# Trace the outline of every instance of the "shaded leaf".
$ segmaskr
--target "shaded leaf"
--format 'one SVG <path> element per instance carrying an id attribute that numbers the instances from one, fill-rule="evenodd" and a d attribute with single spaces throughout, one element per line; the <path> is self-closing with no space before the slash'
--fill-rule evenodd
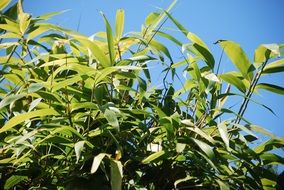
<path id="1" fill-rule="evenodd" d="M 142 161 L 143 164 L 149 164 L 149 163 L 154 161 L 159 158 L 165 154 L 165 151 L 161 150 L 162 151 L 156 152 L 150 155 L 144 159 Z"/>
<path id="2" fill-rule="evenodd" d="M 206 143 L 197 139 L 191 138 L 198 146 L 208 157 L 208 158 L 213 159 L 215 156 L 214 152 L 211 146 L 210 146 Z"/>
<path id="3" fill-rule="evenodd" d="M 81 153 L 84 147 L 85 141 L 78 141 L 80 142 L 76 142 L 74 146 L 76 158 L 76 162 L 77 164 L 80 158 L 81 154 Z"/>
<path id="4" fill-rule="evenodd" d="M 7 179 L 4 186 L 4 189 L 7 190 L 12 188 L 18 184 L 23 181 L 25 181 L 29 178 L 27 176 L 17 175 L 13 175 Z"/>
<path id="5" fill-rule="evenodd" d="M 115 160 L 111 160 L 110 162 L 111 172 L 111 189 L 114 190 L 121 190 L 122 185 L 123 171 L 123 167 L 120 161 Z"/>
<path id="6" fill-rule="evenodd" d="M 95 173 L 100 165 L 103 158 L 106 157 L 110 158 L 111 155 L 105 153 L 102 153 L 98 154 L 98 155 L 94 157 L 91 169 L 91 174 Z"/>
<path id="7" fill-rule="evenodd" d="M 113 111 L 109 109 L 107 109 L 104 111 L 104 115 L 110 125 L 118 130 L 119 130 L 119 125 L 116 113 Z"/>

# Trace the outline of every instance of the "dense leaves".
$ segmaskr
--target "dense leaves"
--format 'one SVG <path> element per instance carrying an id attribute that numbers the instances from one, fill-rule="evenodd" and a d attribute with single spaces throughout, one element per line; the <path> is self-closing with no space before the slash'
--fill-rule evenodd
<path id="1" fill-rule="evenodd" d="M 265 82 L 259 83 L 259 79 L 267 74 L 283 72 L 283 61 L 280 52 L 284 45 L 274 44 L 263 44 L 256 49 L 253 63 L 237 42 L 221 40 L 217 42 L 238 70 L 219 74 L 216 70 L 215 60 L 208 46 L 195 34 L 188 31 L 169 13 L 175 2 L 165 11 L 150 13 L 147 17 L 140 32 L 124 33 L 124 9 L 117 10 L 115 26 L 111 26 L 106 16 L 101 13 L 105 26 L 105 32 L 99 32 L 90 37 L 78 33 L 49 23 L 45 20 L 59 13 L 52 13 L 36 17 L 24 12 L 21 1 L 13 5 L 6 0 L 0 2 L 1 17 L 0 24 L 1 39 L 0 76 L 0 189 L 7 189 L 132 189 L 274 189 L 280 186 L 283 173 L 279 176 L 274 168 L 284 164 L 283 158 L 273 150 L 284 147 L 284 139 L 271 134 L 262 128 L 249 123 L 243 115 L 256 90 L 261 89 L 283 94 L 283 87 Z M 188 39 L 184 41 L 162 30 L 167 17 Z M 150 63 L 155 63 L 161 69 L 162 83 L 158 84 L 153 81 L 157 74 L 151 71 Z M 166 45 L 171 40 L 181 51 L 181 60 L 173 58 L 171 49 Z M 234 95 L 243 99 L 243 103 L 233 110 L 229 99 Z M 258 135 L 267 137 L 269 141 L 263 142 L 258 139 Z M 177 68 L 183 72 L 185 77 L 181 78 Z M 252 145 L 257 142 L 257 146 Z"/>

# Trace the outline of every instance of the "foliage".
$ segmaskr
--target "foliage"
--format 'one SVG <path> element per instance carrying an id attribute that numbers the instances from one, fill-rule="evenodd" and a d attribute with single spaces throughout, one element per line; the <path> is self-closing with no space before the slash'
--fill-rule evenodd
<path id="1" fill-rule="evenodd" d="M 124 10 L 117 10 L 115 27 L 110 25 L 106 16 L 102 13 L 106 30 L 89 37 L 47 22 L 50 17 L 60 13 L 52 13 L 35 17 L 23 11 L 21 1 L 14 5 L 9 4 L 10 0 L 2 0 L 0 4 L 1 16 L 1 45 L 0 65 L 1 70 L 0 103 L 0 165 L 0 187 L 6 189 L 79 189 L 221 189 L 275 189 L 277 182 L 277 175 L 273 168 L 284 163 L 283 158 L 272 151 L 278 148 L 283 148 L 284 140 L 271 134 L 261 127 L 252 124 L 244 118 L 244 113 L 253 94 L 262 89 L 280 94 L 284 93 L 283 88 L 273 84 L 259 83 L 260 78 L 268 74 L 283 72 L 283 44 L 262 44 L 255 51 L 254 60 L 250 60 L 238 43 L 226 40 L 220 40 L 216 42 L 236 67 L 235 71 L 220 74 L 213 55 L 206 44 L 194 33 L 187 31 L 169 12 L 175 2 L 165 11 L 151 13 L 147 17 L 140 32 L 124 33 Z M 187 39 L 185 42 L 162 30 L 162 26 L 168 18 Z M 153 85 L 153 73 L 149 64 L 155 64 L 162 68 L 163 84 L 159 87 Z M 180 60 L 173 59 L 169 48 L 163 43 L 167 40 L 174 43 L 181 51 L 183 56 Z M 243 99 L 236 112 L 228 106 L 228 102 L 233 95 Z M 254 145 L 258 141 L 256 134 L 266 135 L 270 140 Z M 179 78 L 181 68 L 186 76 L 186 80 Z M 180 90 L 176 85 L 182 82 Z"/>

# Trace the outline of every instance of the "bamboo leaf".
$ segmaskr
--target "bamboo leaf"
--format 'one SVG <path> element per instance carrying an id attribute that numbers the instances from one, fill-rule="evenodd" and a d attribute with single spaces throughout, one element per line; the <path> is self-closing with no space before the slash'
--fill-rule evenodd
<path id="1" fill-rule="evenodd" d="M 19 23 L 21 34 L 24 35 L 29 26 L 31 19 L 31 15 L 27 13 L 22 13 L 20 14 L 19 15 Z"/>
<path id="2" fill-rule="evenodd" d="M 25 113 L 15 116 L 8 121 L 1 129 L 0 127 L 0 133 L 4 132 L 11 129 L 17 125 L 25 121 L 36 117 L 40 117 L 50 115 L 58 115 L 59 113 L 52 109 L 42 109 L 40 110 L 33 111 L 31 112 Z"/>
<path id="3" fill-rule="evenodd" d="M 122 186 L 123 171 L 123 167 L 120 161 L 114 160 L 113 159 L 110 161 L 111 173 L 111 189 L 114 190 L 121 190 Z"/>
<path id="4" fill-rule="evenodd" d="M 215 156 L 214 152 L 211 146 L 208 145 L 208 144 L 197 139 L 191 138 L 195 143 L 208 157 L 208 158 L 213 159 Z"/>
<path id="5" fill-rule="evenodd" d="M 80 142 L 76 142 L 74 146 L 76 158 L 76 163 L 78 163 L 81 155 L 81 153 L 84 147 L 85 141 L 78 141 Z"/>
<path id="6" fill-rule="evenodd" d="M 267 60 L 276 56 L 280 56 L 280 53 L 278 44 L 262 44 L 255 50 L 254 57 L 254 61 L 256 64 L 260 64 L 266 62 Z"/>
<path id="7" fill-rule="evenodd" d="M 119 9 L 118 11 L 117 9 L 116 16 L 116 26 L 115 24 L 116 28 L 115 28 L 116 30 L 116 39 L 117 41 L 122 37 L 124 28 L 124 11 L 123 9 Z"/>
<path id="8" fill-rule="evenodd" d="M 284 71 L 284 59 L 279 59 L 281 60 L 278 60 L 266 65 L 263 70 L 263 74 L 271 73 L 275 73 L 282 72 Z"/>
<path id="9" fill-rule="evenodd" d="M 230 190 L 230 189 L 229 185 L 218 179 L 216 180 L 219 185 L 220 189 L 221 190 Z"/>
<path id="10" fill-rule="evenodd" d="M 252 80 L 253 76 L 253 72 L 255 69 L 253 65 L 250 62 L 246 54 L 240 46 L 240 45 L 232 41 L 223 40 L 219 42 L 220 46 L 224 49 L 224 51 L 230 59 L 235 66 L 239 69 L 242 74 L 243 77 L 250 81 Z"/>
<path id="11" fill-rule="evenodd" d="M 98 154 L 98 155 L 94 157 L 91 169 L 91 174 L 95 173 L 100 165 L 102 160 L 103 160 L 104 157 L 106 157 L 110 158 L 111 155 L 105 153 L 102 153 Z"/>
<path id="12" fill-rule="evenodd" d="M 276 93 L 282 95 L 284 95 L 284 88 L 276 85 L 265 83 L 260 83 L 256 85 L 256 89 L 261 89 Z"/>
<path id="13" fill-rule="evenodd" d="M 113 34 L 112 29 L 106 17 L 103 13 L 101 13 L 104 19 L 105 24 L 106 26 L 107 40 L 108 44 L 106 45 L 108 45 L 108 49 L 109 57 L 111 62 L 111 66 L 115 65 L 115 56 L 116 58 L 114 47 Z"/>
<path id="14" fill-rule="evenodd" d="M 161 151 L 156 152 L 150 155 L 143 160 L 142 161 L 143 164 L 149 164 L 149 163 L 154 161 L 159 158 L 165 154 L 165 151 L 161 150 Z"/>
<path id="15" fill-rule="evenodd" d="M 36 19 L 43 20 L 47 20 L 52 17 L 66 12 L 70 10 L 61 10 L 63 11 L 58 11 L 52 12 L 42 15 L 41 15 L 37 17 L 36 18 Z"/>
<path id="16" fill-rule="evenodd" d="M 257 153 L 261 153 L 270 151 L 274 149 L 281 148 L 283 148 L 284 146 L 284 139 L 280 138 L 276 138 L 278 139 L 271 139 L 255 147 L 254 150 Z"/>
<path id="17" fill-rule="evenodd" d="M 229 143 L 229 139 L 228 134 L 227 127 L 223 121 L 222 123 L 218 124 L 218 129 L 221 137 L 225 144 L 227 148 L 228 151 L 230 148 Z"/>
<path id="18" fill-rule="evenodd" d="M 167 10 L 160 14 L 155 18 L 151 19 L 152 21 L 149 27 L 148 28 L 147 33 L 152 35 L 152 32 L 157 29 L 157 28 L 162 21 L 165 17 L 167 15 L 166 12 L 168 12 L 173 8 L 177 1 L 178 0 L 173 0 L 172 2 L 167 9 Z M 147 36 L 146 34 L 145 36 Z"/>
<path id="19" fill-rule="evenodd" d="M 244 93 L 246 92 L 246 87 L 244 83 L 243 84 L 242 80 L 237 77 L 234 73 L 230 72 L 231 73 L 227 73 L 219 75 L 221 79 L 222 79 L 230 84 L 234 85 L 237 89 Z"/>
<path id="20" fill-rule="evenodd" d="M 6 6 L 7 8 L 7 4 L 8 6 L 11 1 L 12 0 L 10 0 L 1 0 L 0 3 L 0 11 L 2 11 Z"/>
<path id="21" fill-rule="evenodd" d="M 25 181 L 29 178 L 27 176 L 17 175 L 13 175 L 7 179 L 4 186 L 4 189 L 7 190 L 11 189 L 21 182 L 24 181 Z"/>
<path id="22" fill-rule="evenodd" d="M 162 52 L 169 58 L 171 62 L 173 62 L 172 58 L 168 49 L 168 48 L 161 43 L 157 41 L 152 39 L 149 44 L 151 46 L 158 51 Z"/>
<path id="23" fill-rule="evenodd" d="M 26 96 L 26 94 L 15 94 L 17 95 L 12 95 L 8 96 L 3 99 L 2 100 L 0 103 L 0 110 L 6 106 L 9 105 L 14 102 Z"/>
<path id="24" fill-rule="evenodd" d="M 215 62 L 214 58 L 209 49 L 207 45 L 196 35 L 194 33 L 188 32 L 187 37 L 187 38 L 193 42 L 193 47 L 197 50 L 198 54 L 199 55 L 201 56 L 203 60 L 207 63 L 210 68 L 213 69 L 214 67 Z"/>
<path id="25" fill-rule="evenodd" d="M 119 124 L 116 113 L 113 111 L 109 109 L 106 109 L 104 113 L 104 115 L 110 125 L 118 130 L 119 130 Z"/>

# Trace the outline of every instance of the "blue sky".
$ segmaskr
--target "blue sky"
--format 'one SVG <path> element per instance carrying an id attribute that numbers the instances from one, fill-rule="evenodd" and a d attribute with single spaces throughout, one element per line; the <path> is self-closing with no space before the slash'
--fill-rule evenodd
<path id="1" fill-rule="evenodd" d="M 284 28 L 283 24 L 284 18 L 284 1 L 280 0 L 240 0 L 236 1 L 230 0 L 220 0 L 216 1 L 204 0 L 179 0 L 172 12 L 173 16 L 179 20 L 187 29 L 201 37 L 208 45 L 215 56 L 215 59 L 219 59 L 221 52 L 220 47 L 212 43 L 219 39 L 227 39 L 239 42 L 252 60 L 254 50 L 257 46 L 263 43 L 284 43 Z M 103 11 L 111 22 L 113 23 L 117 9 L 123 8 L 126 14 L 125 27 L 126 32 L 140 30 L 141 26 L 146 16 L 151 12 L 157 10 L 157 7 L 166 8 L 173 1 L 167 0 L 103 0 L 50 0 L 46 1 L 32 0 L 25 0 L 24 5 L 25 11 L 31 13 L 35 16 L 49 12 L 70 9 L 70 10 L 62 15 L 55 17 L 50 21 L 65 27 L 76 30 L 78 26 L 79 18 L 81 17 L 79 32 L 88 35 L 104 30 L 103 20 L 98 11 Z M 276 117 L 266 110 L 259 106 L 251 104 L 245 115 L 252 122 L 268 129 L 279 136 L 284 137 L 284 96 L 268 93 L 261 91 L 261 95 L 253 97 L 258 101 L 270 107 L 274 110 L 278 117 Z M 278 74 L 273 76 L 270 75 L 265 77 L 264 81 L 274 83 L 284 87 L 284 74 Z M 222 59 L 221 71 L 233 70 L 234 68 L 226 57 Z M 173 55 L 174 59 L 180 57 L 180 55 Z"/>

